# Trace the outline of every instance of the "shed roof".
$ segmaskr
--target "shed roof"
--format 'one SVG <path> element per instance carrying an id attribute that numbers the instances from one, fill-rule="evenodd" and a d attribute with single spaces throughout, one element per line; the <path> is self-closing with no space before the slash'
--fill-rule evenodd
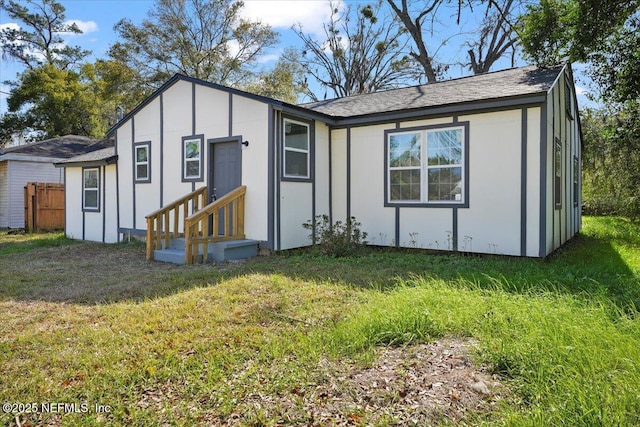
<path id="1" fill-rule="evenodd" d="M 338 118 L 344 118 L 406 110 L 410 110 L 480 101 L 492 100 L 545 93 L 551 88 L 564 66 L 558 66 L 551 68 L 540 68 L 533 66 L 527 66 L 422 85 L 320 101 L 311 103 L 301 104 L 300 106 L 311 110 Z"/>
<path id="2" fill-rule="evenodd" d="M 13 147 L 5 148 L 4 152 L 0 152 L 0 159 L 2 155 L 9 155 L 13 158 L 20 156 L 39 158 L 66 159 L 115 145 L 113 139 L 96 139 L 83 136 L 73 135 L 65 135 L 65 136 L 53 138 L 28 144 Z"/>

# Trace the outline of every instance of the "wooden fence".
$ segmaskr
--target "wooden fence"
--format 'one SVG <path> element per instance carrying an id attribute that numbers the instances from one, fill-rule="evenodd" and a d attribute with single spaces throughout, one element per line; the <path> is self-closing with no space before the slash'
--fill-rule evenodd
<path id="1" fill-rule="evenodd" d="M 28 183 L 24 188 L 25 226 L 26 231 L 64 229 L 65 222 L 64 201 L 64 184 L 42 183 Z"/>

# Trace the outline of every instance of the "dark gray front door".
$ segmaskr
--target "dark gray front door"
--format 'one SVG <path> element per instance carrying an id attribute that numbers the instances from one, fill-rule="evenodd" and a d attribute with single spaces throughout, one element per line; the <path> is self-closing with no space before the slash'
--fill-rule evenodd
<path id="1" fill-rule="evenodd" d="M 209 175 L 209 191 L 210 197 L 220 198 L 241 185 L 241 152 L 240 145 L 238 140 L 227 141 L 211 143 L 209 152 L 211 153 Z M 223 234 L 225 223 L 224 225 L 223 210 L 220 211 L 219 233 Z M 230 227 L 231 223 L 225 226 Z"/>

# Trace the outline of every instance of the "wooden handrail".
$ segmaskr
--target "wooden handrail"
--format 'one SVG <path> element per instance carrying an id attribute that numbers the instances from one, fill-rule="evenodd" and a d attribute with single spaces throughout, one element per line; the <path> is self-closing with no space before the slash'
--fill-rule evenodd
<path id="1" fill-rule="evenodd" d="M 184 236 L 184 232 L 181 233 L 179 226 L 187 217 L 189 214 L 190 203 L 192 213 L 199 211 L 201 206 L 205 204 L 207 200 L 207 187 L 202 187 L 168 204 L 146 216 L 147 226 L 146 251 L 146 259 L 149 260 L 153 259 L 153 251 L 156 249 L 168 248 L 171 239 Z M 171 227 L 171 221 L 173 218 L 173 227 Z"/>
<path id="2" fill-rule="evenodd" d="M 185 263 L 193 263 L 200 260 L 199 255 L 202 254 L 201 262 L 206 262 L 208 255 L 208 243 L 229 240 L 244 239 L 244 219 L 246 186 L 240 186 L 219 199 L 209 204 L 185 219 Z"/>

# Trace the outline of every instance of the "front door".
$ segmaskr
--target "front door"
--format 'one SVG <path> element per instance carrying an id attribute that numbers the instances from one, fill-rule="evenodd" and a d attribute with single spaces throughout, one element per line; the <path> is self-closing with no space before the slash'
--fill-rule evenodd
<path id="1" fill-rule="evenodd" d="M 209 193 L 211 200 L 218 199 L 241 185 L 241 152 L 239 140 L 217 141 L 210 143 Z M 223 212 L 221 209 L 218 230 L 219 234 L 224 234 L 224 230 L 225 226 Z M 232 224 L 226 224 L 227 231 Z M 232 216 L 230 211 L 230 219 Z"/>

